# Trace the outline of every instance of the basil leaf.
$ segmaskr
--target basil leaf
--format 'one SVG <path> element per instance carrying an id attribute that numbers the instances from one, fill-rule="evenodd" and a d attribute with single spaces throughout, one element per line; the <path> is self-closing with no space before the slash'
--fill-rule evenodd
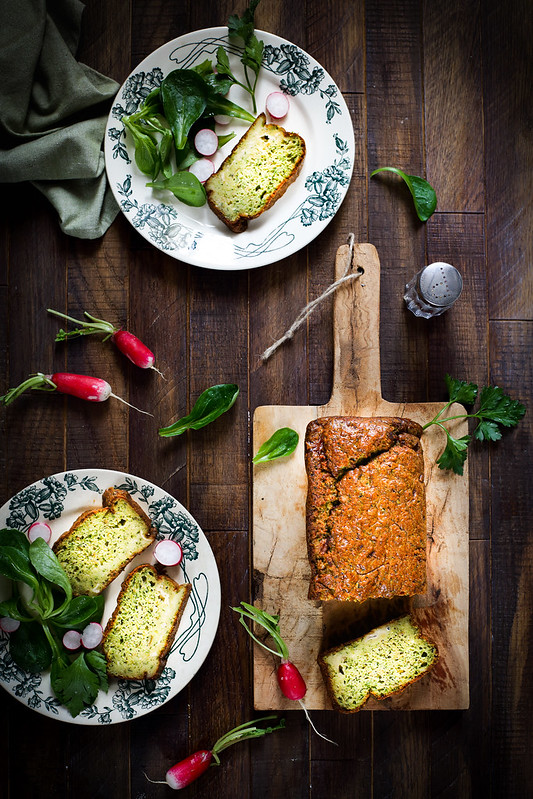
<path id="1" fill-rule="evenodd" d="M 260 463 L 270 461 L 280 457 L 289 455 L 296 449 L 299 439 L 298 433 L 292 429 L 286 427 L 279 429 L 264 443 L 260 447 L 253 459 L 253 463 Z"/>
<path id="2" fill-rule="evenodd" d="M 196 401 L 191 413 L 169 426 L 160 428 L 158 432 L 160 436 L 165 437 L 180 435 L 188 429 L 198 429 L 206 426 L 232 407 L 239 393 L 239 387 L 234 384 L 219 384 L 205 390 Z"/>
<path id="3" fill-rule="evenodd" d="M 189 172 L 185 171 L 183 172 L 178 172 L 162 181 L 146 183 L 146 185 L 155 189 L 166 190 L 170 191 L 181 201 L 190 206 L 199 207 L 205 204 L 206 200 L 206 193 L 205 189 L 196 176 Z"/>
<path id="4" fill-rule="evenodd" d="M 0 573 L 9 579 L 16 581 L 22 581 L 33 589 L 37 589 L 39 582 L 30 562 L 28 558 L 21 553 L 21 551 L 12 546 L 4 546 L 0 548 Z"/>
<path id="5" fill-rule="evenodd" d="M 72 597 L 72 589 L 68 579 L 55 554 L 46 542 L 42 538 L 37 538 L 30 546 L 29 553 L 32 564 L 37 572 L 51 583 L 60 587 L 69 599 Z"/>
<path id="6" fill-rule="evenodd" d="M 200 75 L 193 70 L 178 69 L 170 72 L 161 83 L 161 95 L 165 116 L 173 133 L 176 149 L 181 150 L 187 142 L 187 135 L 192 125 L 204 112 L 207 99 L 207 85 Z"/>
<path id="7" fill-rule="evenodd" d="M 431 185 L 424 179 L 413 175 L 408 175 L 396 168 L 392 167 L 383 167 L 375 170 L 371 173 L 371 177 L 382 171 L 389 171 L 398 175 L 404 180 L 408 187 L 413 198 L 415 208 L 418 218 L 422 221 L 426 221 L 432 215 L 436 208 L 437 203 L 437 199 L 435 191 Z"/>
<path id="8" fill-rule="evenodd" d="M 41 624 L 37 622 L 30 622 L 21 625 L 18 630 L 10 634 L 9 649 L 13 661 L 22 669 L 30 673 L 37 673 L 45 670 L 50 666 L 52 659 L 52 651 Z"/>
<path id="9" fill-rule="evenodd" d="M 73 598 L 66 608 L 58 615 L 52 615 L 50 620 L 55 626 L 67 629 L 83 629 L 89 622 L 99 622 L 102 617 L 105 602 L 104 595 L 91 596 L 81 595 Z"/>

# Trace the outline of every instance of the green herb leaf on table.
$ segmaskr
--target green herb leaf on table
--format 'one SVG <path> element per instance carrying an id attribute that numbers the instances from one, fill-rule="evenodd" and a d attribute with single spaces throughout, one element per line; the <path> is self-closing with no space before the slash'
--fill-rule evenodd
<path id="1" fill-rule="evenodd" d="M 236 384 L 219 384 L 206 389 L 198 398 L 190 413 L 173 424 L 159 429 L 158 434 L 163 437 L 170 437 L 180 435 L 189 429 L 199 429 L 209 424 L 231 408 L 236 400 L 240 390 Z"/>
<path id="2" fill-rule="evenodd" d="M 436 424 L 446 433 L 447 441 L 445 449 L 437 461 L 439 468 L 451 470 L 457 474 L 462 475 L 464 471 L 464 464 L 467 458 L 467 449 L 472 440 L 469 435 L 458 438 L 453 437 L 444 424 L 459 419 L 476 419 L 478 423 L 474 433 L 474 438 L 480 441 L 486 440 L 497 441 L 503 437 L 499 425 L 507 428 L 516 426 L 525 414 L 526 408 L 522 403 L 509 397 L 498 386 L 484 386 L 479 394 L 479 406 L 476 412 L 456 414 L 448 417 L 444 416 L 452 404 L 456 402 L 473 406 L 478 396 L 478 386 L 473 383 L 455 379 L 448 374 L 444 377 L 450 399 L 429 423 L 423 425 L 423 431 Z"/>
<path id="3" fill-rule="evenodd" d="M 261 463 L 273 460 L 282 457 L 287 456 L 294 452 L 298 444 L 299 438 L 298 433 L 292 429 L 286 427 L 279 429 L 264 443 L 260 447 L 253 459 L 253 463 Z"/>
<path id="4" fill-rule="evenodd" d="M 382 167 L 375 170 L 371 173 L 371 177 L 381 172 L 387 171 L 392 172 L 400 176 L 404 181 L 408 187 L 413 199 L 418 218 L 422 221 L 426 221 L 434 213 L 437 203 L 436 193 L 432 186 L 424 179 L 414 175 L 408 175 L 402 171 L 394 167 Z"/>

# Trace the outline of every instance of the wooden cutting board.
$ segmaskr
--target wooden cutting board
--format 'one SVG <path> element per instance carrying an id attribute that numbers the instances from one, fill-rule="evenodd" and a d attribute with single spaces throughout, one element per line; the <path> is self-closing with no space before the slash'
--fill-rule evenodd
<path id="1" fill-rule="evenodd" d="M 363 603 L 345 602 L 320 602 L 307 599 L 310 572 L 306 547 L 305 512 L 307 481 L 304 464 L 304 437 L 308 421 L 327 415 L 406 416 L 422 424 L 432 419 L 444 403 L 392 403 L 381 397 L 379 334 L 380 265 L 376 250 L 371 244 L 355 244 L 351 266 L 349 245 L 339 248 L 336 259 L 336 279 L 342 277 L 348 268 L 362 273 L 336 290 L 334 305 L 334 376 L 331 400 L 324 406 L 260 406 L 255 411 L 253 425 L 253 452 L 280 427 L 292 427 L 301 437 L 293 455 L 253 467 L 253 550 L 255 603 L 271 613 L 279 614 L 281 630 L 293 661 L 298 665 L 307 683 L 306 705 L 310 709 L 330 709 L 316 659 L 320 650 L 353 638 L 408 610 L 425 628 L 439 647 L 440 659 L 434 670 L 399 695 L 383 701 L 369 700 L 366 709 L 467 709 L 469 701 L 468 647 L 468 620 L 469 590 L 468 477 L 466 465 L 463 477 L 437 468 L 436 460 L 446 444 L 444 432 L 434 425 L 423 434 L 428 530 L 427 567 L 427 594 L 412 599 L 370 600 Z M 254 645 L 254 700 L 256 709 L 287 709 L 295 706 L 281 695 L 274 674 L 280 660 Z M 456 436 L 467 434 L 466 422 L 462 420 L 449 430 Z M 462 406 L 454 405 L 452 412 L 464 412 Z"/>

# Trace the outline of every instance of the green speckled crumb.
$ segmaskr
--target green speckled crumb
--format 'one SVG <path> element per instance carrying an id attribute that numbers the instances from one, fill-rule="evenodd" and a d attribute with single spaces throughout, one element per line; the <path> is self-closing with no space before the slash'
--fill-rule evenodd
<path id="1" fill-rule="evenodd" d="M 437 662 L 438 654 L 435 645 L 423 638 L 418 628 L 407 615 L 387 624 L 377 628 L 361 638 L 326 652 L 319 657 L 319 662 L 330 696 L 339 710 L 350 712 L 358 710 L 371 695 L 379 699 L 398 692 L 427 672 Z"/>

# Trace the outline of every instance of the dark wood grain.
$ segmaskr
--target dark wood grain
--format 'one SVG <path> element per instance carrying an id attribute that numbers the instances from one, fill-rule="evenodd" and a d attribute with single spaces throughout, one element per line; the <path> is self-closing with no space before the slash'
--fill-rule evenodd
<path id="1" fill-rule="evenodd" d="M 312 712 L 313 722 L 336 746 L 314 735 L 298 705 L 286 713 L 286 730 L 230 748 L 186 795 L 224 799 L 457 799 L 522 799 L 533 794 L 533 771 L 529 730 L 533 711 L 533 606 L 530 461 L 533 405 L 532 210 L 533 139 L 531 134 L 533 17 L 528 0 L 502 4 L 492 0 L 343 0 L 326 4 L 313 0 L 261 0 L 256 12 L 256 26 L 301 46 L 327 70 L 342 92 L 352 117 L 356 146 L 354 172 L 348 193 L 336 216 L 310 245 L 271 266 L 231 273 L 186 265 L 153 248 L 120 215 L 105 236 L 95 241 L 72 240 L 60 232 L 56 213 L 32 185 L 5 186 L 0 253 L 0 393 L 35 371 L 71 370 L 105 377 L 119 396 L 154 415 L 148 417 L 112 398 L 100 406 L 53 394 L 30 393 L 0 413 L 1 502 L 36 480 L 63 470 L 89 467 L 124 470 L 160 485 L 187 507 L 203 527 L 218 563 L 222 592 L 220 623 L 208 658 L 185 690 L 148 715 L 119 725 L 90 727 L 65 724 L 29 709 L 2 690 L 0 696 L 2 765 L 0 795 L 20 799 L 159 799 L 170 790 L 160 782 L 171 764 L 253 716 L 251 641 L 231 607 L 254 597 L 251 530 L 251 417 L 258 404 L 322 405 L 328 401 L 332 383 L 332 301 L 324 301 L 295 336 L 263 364 L 259 355 L 288 328 L 301 309 L 333 282 L 335 253 L 351 234 L 376 246 L 381 260 L 381 344 L 383 396 L 392 401 L 445 400 L 444 373 L 476 382 L 497 384 L 528 407 L 523 422 L 491 445 L 474 442 L 469 449 L 470 515 L 470 708 L 455 712 L 364 712 L 349 717 L 329 711 Z M 121 83 L 144 58 L 167 41 L 195 29 L 225 25 L 229 14 L 244 12 L 246 1 L 86 0 L 79 59 Z M 101 336 L 54 344 L 59 321 L 46 314 L 47 306 L 79 316 L 86 310 L 133 331 L 155 351 L 158 372 L 138 370 Z M 402 300 L 404 284 L 424 263 L 448 260 L 463 273 L 464 291 L 452 310 L 430 321 L 413 318 Z M 237 382 L 241 393 L 232 409 L 207 428 L 164 440 L 156 430 L 188 412 L 204 387 L 221 382 Z M 379 166 L 394 166 L 429 179 L 438 193 L 437 211 L 426 224 L 417 219 L 407 187 L 394 175 L 369 176 Z"/>

